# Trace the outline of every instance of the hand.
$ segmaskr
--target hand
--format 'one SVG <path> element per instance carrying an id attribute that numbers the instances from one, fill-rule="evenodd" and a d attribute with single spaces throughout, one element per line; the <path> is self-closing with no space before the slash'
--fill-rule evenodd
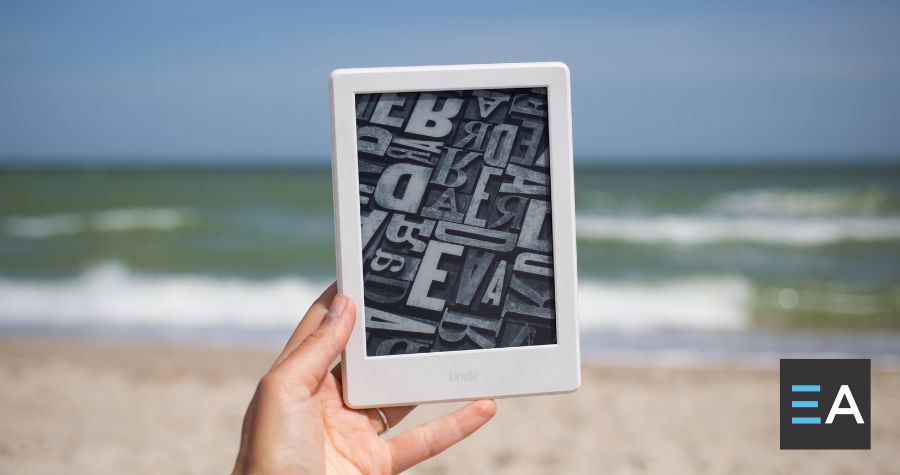
<path id="1" fill-rule="evenodd" d="M 497 407 L 492 400 L 476 401 L 450 414 L 386 440 L 379 435 L 387 430 L 375 409 L 354 410 L 343 404 L 339 369 L 329 373 L 329 367 L 346 345 L 354 324 L 357 309 L 349 296 L 337 295 L 334 283 L 311 306 L 268 373 L 261 379 L 244 418 L 240 449 L 233 473 L 321 474 L 398 473 L 439 453 L 471 434 L 494 416 Z M 390 426 L 398 424 L 415 406 L 383 408 Z"/>

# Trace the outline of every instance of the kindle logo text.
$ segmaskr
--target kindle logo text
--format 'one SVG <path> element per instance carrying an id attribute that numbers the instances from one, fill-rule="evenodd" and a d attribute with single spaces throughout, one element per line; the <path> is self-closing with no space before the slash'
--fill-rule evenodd
<path id="1" fill-rule="evenodd" d="M 478 381 L 479 377 L 479 373 L 470 369 L 464 372 L 448 371 L 449 381 L 453 383 L 464 382 L 469 382 Z"/>
<path id="2" fill-rule="evenodd" d="M 780 449 L 870 449 L 871 438 L 870 389 L 870 359 L 781 359 L 780 371 Z"/>

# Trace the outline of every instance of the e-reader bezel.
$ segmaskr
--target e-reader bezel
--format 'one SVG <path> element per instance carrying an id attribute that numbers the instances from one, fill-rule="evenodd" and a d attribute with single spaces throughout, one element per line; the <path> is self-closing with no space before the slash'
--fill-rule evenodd
<path id="1" fill-rule="evenodd" d="M 343 399 L 352 408 L 381 407 L 475 399 L 572 392 L 580 386 L 580 358 L 577 310 L 577 271 L 569 71 L 564 63 L 534 63 L 345 69 L 333 70 L 330 79 L 332 134 L 332 166 L 338 290 L 357 301 L 357 317 L 351 337 L 342 355 Z M 512 88 L 547 88 L 547 122 L 549 142 L 550 188 L 556 327 L 556 344 L 381 356 L 369 357 L 366 352 L 359 185 L 355 96 L 359 94 L 394 92 L 420 92 Z"/>

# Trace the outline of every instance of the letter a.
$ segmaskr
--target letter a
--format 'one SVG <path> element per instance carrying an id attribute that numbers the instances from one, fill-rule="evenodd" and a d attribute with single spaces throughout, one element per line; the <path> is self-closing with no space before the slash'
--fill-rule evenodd
<path id="1" fill-rule="evenodd" d="M 510 95 L 489 90 L 475 90 L 472 94 L 478 97 L 478 101 L 479 111 L 481 118 L 487 118 L 500 104 L 509 100 Z"/>
<path id="2" fill-rule="evenodd" d="M 826 420 L 826 424 L 832 424 L 836 415 L 853 415 L 857 424 L 864 424 L 864 421 L 848 385 L 842 385 L 840 388 L 829 413 Z M 840 407 L 840 403 L 846 398 L 849 404 L 849 407 Z"/>

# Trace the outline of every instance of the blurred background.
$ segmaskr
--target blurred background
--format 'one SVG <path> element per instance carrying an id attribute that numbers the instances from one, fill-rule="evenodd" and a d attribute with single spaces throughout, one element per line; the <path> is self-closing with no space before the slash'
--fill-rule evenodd
<path id="1" fill-rule="evenodd" d="M 207 401 L 176 419 L 190 418 L 219 406 L 176 384 L 222 379 L 234 398 L 221 401 L 222 421 L 205 435 L 225 441 L 206 453 L 233 453 L 241 411 L 268 356 L 284 342 L 304 310 L 335 275 L 329 156 L 328 73 L 338 67 L 541 61 L 565 61 L 572 71 L 582 346 L 587 364 L 586 387 L 561 410 L 595 412 L 590 404 L 595 386 L 619 388 L 635 404 L 650 392 L 748 372 L 736 394 L 757 394 L 770 425 L 738 431 L 747 442 L 707 453 L 672 455 L 661 441 L 685 445 L 679 418 L 663 413 L 656 420 L 660 447 L 638 449 L 628 440 L 649 440 L 624 408 L 608 431 L 587 437 L 584 455 L 540 456 L 541 440 L 459 448 L 468 465 L 436 460 L 423 473 L 467 471 L 565 473 L 596 466 L 589 455 L 600 447 L 609 472 L 738 472 L 759 462 L 751 447 L 777 448 L 776 388 L 779 356 L 867 357 L 888 376 L 874 378 L 873 399 L 900 389 L 895 369 L 900 361 L 900 67 L 900 5 L 891 1 L 585 2 L 322 3 L 278 2 L 6 2 L 0 4 L 0 348 L 6 410 L 25 420 L 1 418 L 0 465 L 26 472 L 75 467 L 98 473 L 131 459 L 130 471 L 194 471 L 227 467 L 232 460 L 181 453 L 180 464 L 169 466 L 182 446 L 153 445 L 183 432 L 176 423 L 123 448 L 102 421 L 111 401 L 91 412 L 85 405 L 96 385 L 122 397 L 120 418 L 135 417 L 125 409 L 148 389 L 121 374 L 148 377 L 153 391 L 170 391 L 172 406 Z M 890 471 L 890 454 L 862 459 L 829 459 L 834 471 L 871 462 L 870 471 Z M 892 418 L 872 441 L 900 439 L 896 397 L 880 407 Z M 694 420 L 716 394 L 696 393 L 680 405 L 684 420 Z M 52 422 L 37 396 L 52 391 L 63 397 L 64 414 Z M 144 423 L 167 411 L 151 398 Z M 773 472 L 803 460 L 774 457 Z M 516 402 L 518 410 L 541 411 L 540 402 Z M 492 430 L 514 430 L 509 419 Z M 701 425 L 696 441 L 712 435 Z"/>

